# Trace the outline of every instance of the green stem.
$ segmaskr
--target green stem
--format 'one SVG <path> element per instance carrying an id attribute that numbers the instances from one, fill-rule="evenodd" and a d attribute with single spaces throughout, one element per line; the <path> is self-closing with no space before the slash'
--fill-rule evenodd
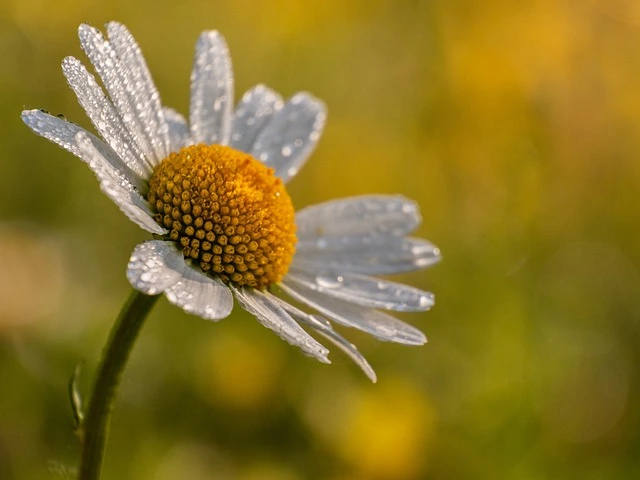
<path id="1" fill-rule="evenodd" d="M 109 427 L 109 422 L 118 387 L 125 367 L 134 343 L 147 315 L 159 296 L 150 296 L 134 291 L 124 305 L 112 330 L 108 341 L 104 349 L 85 418 L 80 430 L 80 436 L 82 442 L 78 480 L 99 480 Z"/>

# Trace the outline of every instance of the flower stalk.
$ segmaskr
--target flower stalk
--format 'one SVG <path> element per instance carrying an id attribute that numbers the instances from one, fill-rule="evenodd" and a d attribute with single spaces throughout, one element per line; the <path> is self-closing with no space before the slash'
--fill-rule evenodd
<path id="1" fill-rule="evenodd" d="M 123 307 L 110 334 L 110 337 L 104 349 L 84 420 L 78 432 L 82 443 L 78 480 L 99 480 L 108 435 L 111 413 L 123 372 L 136 339 L 147 315 L 160 296 L 149 296 L 134 290 Z"/>

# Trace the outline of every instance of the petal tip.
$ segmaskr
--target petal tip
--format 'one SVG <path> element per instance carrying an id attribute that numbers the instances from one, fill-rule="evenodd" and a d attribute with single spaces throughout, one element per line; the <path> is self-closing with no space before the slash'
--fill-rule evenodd
<path id="1" fill-rule="evenodd" d="M 428 343 L 428 339 L 427 338 L 423 333 L 419 340 L 414 344 L 411 345 L 420 346 L 427 344 Z"/>
<path id="2" fill-rule="evenodd" d="M 318 111 L 315 118 L 323 120 L 326 116 L 327 112 L 327 106 L 325 102 L 311 93 L 307 91 L 301 91 L 296 93 L 292 96 L 290 100 L 292 104 L 296 105 L 301 103 L 306 102 L 313 105 Z"/>
<path id="3" fill-rule="evenodd" d="M 127 27 L 123 24 L 121 22 L 115 21 L 110 21 L 106 23 L 107 30 L 108 29 L 123 29 L 128 31 Z"/>
<path id="4" fill-rule="evenodd" d="M 198 39 L 199 42 L 222 43 L 226 45 L 225 39 L 221 33 L 217 30 L 204 30 L 200 35 Z"/>
<path id="5" fill-rule="evenodd" d="M 32 118 L 38 110 L 36 109 L 26 109 L 22 111 L 20 115 L 22 120 L 28 125 Z"/>
<path id="6" fill-rule="evenodd" d="M 86 23 L 81 23 L 78 28 L 78 34 L 81 39 L 87 35 L 95 33 L 99 31 L 98 29 Z"/>
<path id="7" fill-rule="evenodd" d="M 322 363 L 326 364 L 330 364 L 332 363 L 330 359 L 325 355 L 321 357 L 319 356 L 317 357 L 313 357 L 315 358 Z"/>

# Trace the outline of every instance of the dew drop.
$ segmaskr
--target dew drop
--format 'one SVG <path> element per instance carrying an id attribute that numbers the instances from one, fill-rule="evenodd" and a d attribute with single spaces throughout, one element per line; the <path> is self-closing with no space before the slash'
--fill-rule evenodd
<path id="1" fill-rule="evenodd" d="M 326 238 L 318 238 L 316 242 L 316 246 L 321 249 L 323 249 L 327 248 L 328 244 L 328 242 Z"/>
<path id="2" fill-rule="evenodd" d="M 322 324 L 326 327 L 330 329 L 332 329 L 331 323 L 326 319 L 323 317 L 316 315 L 312 315 L 308 315 L 316 321 Z"/>
<path id="3" fill-rule="evenodd" d="M 317 275 L 316 278 L 316 283 L 320 286 L 331 289 L 341 289 L 344 285 L 344 279 L 342 276 L 322 275 Z"/>

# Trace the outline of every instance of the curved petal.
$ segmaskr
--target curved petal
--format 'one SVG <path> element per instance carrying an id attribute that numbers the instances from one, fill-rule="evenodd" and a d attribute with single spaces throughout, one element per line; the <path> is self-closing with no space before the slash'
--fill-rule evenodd
<path id="1" fill-rule="evenodd" d="M 229 146 L 245 152 L 251 152 L 253 146 L 258 135 L 272 117 L 274 113 L 282 109 L 284 104 L 280 95 L 276 92 L 263 85 L 257 85 L 243 95 L 241 102 L 237 105 L 234 115 Z"/>
<path id="2" fill-rule="evenodd" d="M 190 143 L 189 132 L 189 128 L 185 119 L 180 113 L 171 108 L 165 107 L 164 112 L 165 119 L 168 125 L 169 130 L 170 150 L 172 152 L 176 152 Z"/>
<path id="3" fill-rule="evenodd" d="M 148 295 L 154 295 L 162 293 L 169 287 L 179 281 L 182 276 L 183 265 L 185 264 L 182 254 L 172 242 L 157 240 L 152 240 L 137 245 L 131 255 L 127 269 L 127 277 L 131 285 L 137 290 Z"/>
<path id="4" fill-rule="evenodd" d="M 153 240 L 138 245 L 134 250 L 127 269 L 127 277 L 132 286 L 143 293 L 151 295 L 164 292 L 169 301 L 187 312 L 209 320 L 217 320 L 227 317 L 233 309 L 233 297 L 229 288 L 216 278 L 209 277 L 185 262 L 184 257 L 173 242 Z"/>
<path id="5" fill-rule="evenodd" d="M 181 269 L 181 278 L 173 285 L 167 288 L 164 292 L 168 300 L 188 313 L 196 315 L 208 320 L 217 320 L 225 318 L 230 314 L 233 308 L 233 295 L 227 286 L 217 278 L 208 276 L 183 261 Z"/>
<path id="6" fill-rule="evenodd" d="M 365 358 L 360 353 L 355 345 L 351 343 L 335 331 L 327 320 L 322 317 L 314 315 L 310 315 L 300 310 L 281 299 L 275 297 L 278 303 L 298 321 L 310 327 L 329 340 L 347 355 L 358 365 L 371 381 L 375 383 L 377 379 L 375 372 Z"/>
<path id="7" fill-rule="evenodd" d="M 159 93 L 154 83 L 146 63 L 139 47 L 133 36 L 125 26 L 117 22 L 110 22 L 107 26 L 108 36 L 111 44 L 116 52 L 125 71 L 125 76 L 131 87 L 133 96 L 137 101 L 136 107 L 145 125 L 145 130 L 147 134 L 157 162 L 163 159 L 170 153 L 169 144 L 168 127 L 165 120 Z"/>
<path id="8" fill-rule="evenodd" d="M 150 119 L 155 113 L 142 101 L 136 88 L 136 83 L 131 77 L 131 73 L 121 61 L 112 45 L 105 39 L 100 31 L 88 25 L 84 24 L 79 27 L 78 33 L 81 45 L 101 79 L 118 113 L 131 136 L 138 144 L 143 154 L 143 159 L 150 172 L 158 160 L 153 145 L 158 133 L 151 126 Z"/>
<path id="9" fill-rule="evenodd" d="M 330 240 L 325 237 L 315 242 L 306 242 L 298 244 L 291 268 L 313 272 L 354 273 L 369 275 L 387 275 L 423 269 L 439 262 L 441 258 L 440 250 L 434 245 L 426 240 L 408 237 L 336 237 Z"/>
<path id="10" fill-rule="evenodd" d="M 259 134 L 250 152 L 253 156 L 275 170 L 275 174 L 282 179 L 285 183 L 296 175 L 314 149 L 324 128 L 326 120 L 326 107 L 324 103 L 307 92 L 296 93 L 286 104 L 283 108 L 274 114 L 266 126 Z"/>
<path id="11" fill-rule="evenodd" d="M 75 57 L 66 57 L 62 63 L 62 69 L 69 85 L 74 92 L 80 104 L 98 132 L 130 169 L 138 176 L 140 180 L 145 179 L 149 176 L 149 169 L 145 162 L 143 153 L 125 126 L 120 116 L 95 79 Z"/>
<path id="12" fill-rule="evenodd" d="M 307 354 L 315 358 L 324 363 L 331 363 L 327 357 L 329 351 L 304 331 L 286 311 L 280 306 L 272 295 L 267 293 L 263 293 L 255 289 L 248 289 L 231 287 L 242 308 L 255 316 L 262 325 L 272 330 L 283 339 L 292 345 L 300 348 Z"/>
<path id="13" fill-rule="evenodd" d="M 411 326 L 397 319 L 379 311 L 355 305 L 320 294 L 292 281 L 285 277 L 280 286 L 286 293 L 296 300 L 302 302 L 338 323 L 364 331 L 383 341 L 390 341 L 410 345 L 421 345 L 427 342 L 423 333 Z"/>
<path id="14" fill-rule="evenodd" d="M 203 143 L 209 145 L 217 143 L 227 145 L 231 128 L 233 97 L 233 76 L 232 67 L 227 45 L 223 37 L 217 31 L 208 31 L 201 34 L 197 42 L 191 79 L 190 120 L 191 136 L 194 143 Z"/>
<path id="15" fill-rule="evenodd" d="M 390 281 L 351 273 L 338 274 L 332 273 L 321 273 L 317 274 L 295 270 L 287 273 L 287 279 L 312 290 L 344 301 L 365 307 L 397 311 L 412 312 L 429 310 L 435 303 L 433 294 L 413 287 Z"/>
<path id="16" fill-rule="evenodd" d="M 155 222 L 150 206 L 146 200 L 137 192 L 128 179 L 115 169 L 104 155 L 104 151 L 99 150 L 101 142 L 95 144 L 95 137 L 91 138 L 87 132 L 79 131 L 74 138 L 80 156 L 85 159 L 99 181 L 101 189 L 119 208 L 128 218 L 142 228 L 152 233 L 163 234 L 168 232 Z"/>
<path id="17" fill-rule="evenodd" d="M 420 224 L 421 218 L 417 203 L 401 195 L 367 195 L 335 200 L 307 207 L 297 212 L 296 216 L 297 234 L 301 241 L 310 239 L 315 240 L 326 237 L 339 236 L 382 235 L 401 236 L 411 232 Z"/>

